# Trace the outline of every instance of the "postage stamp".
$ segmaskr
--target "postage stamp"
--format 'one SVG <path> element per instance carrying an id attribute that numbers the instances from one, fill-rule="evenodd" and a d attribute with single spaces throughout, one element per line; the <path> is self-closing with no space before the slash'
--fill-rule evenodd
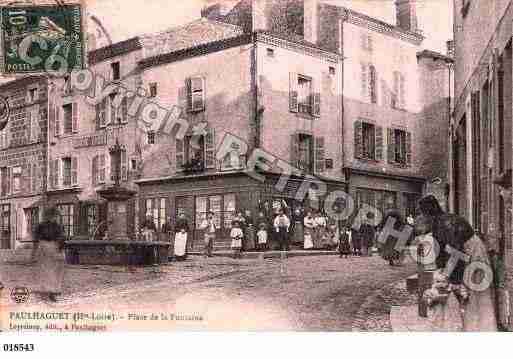
<path id="1" fill-rule="evenodd" d="M 13 6 L 1 7 L 0 12 L 2 71 L 6 74 L 53 72 L 69 72 L 72 68 L 84 68 L 84 41 L 82 23 L 83 12 L 80 4 L 69 4 L 65 5 Z"/>

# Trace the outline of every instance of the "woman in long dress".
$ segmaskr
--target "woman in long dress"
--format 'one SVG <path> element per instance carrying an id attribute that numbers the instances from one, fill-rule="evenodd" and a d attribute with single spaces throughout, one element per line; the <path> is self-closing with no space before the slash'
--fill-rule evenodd
<path id="1" fill-rule="evenodd" d="M 293 237 L 293 243 L 296 244 L 302 244 L 304 239 L 304 229 L 303 225 L 304 221 L 304 217 L 303 212 L 301 208 L 298 207 L 293 211 L 292 216 L 292 221 L 293 229 L 292 227 Z"/>
<path id="2" fill-rule="evenodd" d="M 184 213 L 180 213 L 178 219 L 176 223 L 175 230 L 174 256 L 177 261 L 184 261 L 187 257 L 187 243 L 189 228 L 188 222 L 185 217 Z"/>
<path id="3" fill-rule="evenodd" d="M 252 251 L 256 249 L 256 240 L 255 242 L 256 231 L 254 223 L 252 214 L 250 210 L 246 210 L 245 212 L 245 216 L 244 217 L 246 226 L 245 229 L 244 237 L 245 241 L 245 245 L 244 246 L 246 251 Z"/>
<path id="4" fill-rule="evenodd" d="M 42 296 L 53 302 L 57 301 L 56 297 L 62 293 L 62 288 L 64 277 L 65 254 L 64 251 L 64 232 L 63 228 L 57 221 L 57 217 L 59 213 L 57 209 L 52 207 L 46 210 L 44 215 L 45 220 L 36 227 L 35 232 L 35 239 L 39 242 L 37 256 L 39 283 L 39 291 Z"/>
<path id="5" fill-rule="evenodd" d="M 230 236 L 232 241 L 231 243 L 231 247 L 234 253 L 234 257 L 239 258 L 241 257 L 242 246 L 243 236 L 243 232 L 241 228 L 240 227 L 240 222 L 236 220 L 235 219 L 232 223 L 232 228 L 230 232 Z"/>
<path id="6" fill-rule="evenodd" d="M 314 239 L 314 248 L 316 249 L 320 249 L 324 247 L 324 246 L 327 242 L 327 223 L 326 219 L 322 214 L 321 212 L 318 212 L 315 218 L 316 227 Z"/>
<path id="7" fill-rule="evenodd" d="M 313 239 L 315 231 L 316 223 L 314 218 L 313 217 L 311 212 L 310 213 L 309 211 L 304 219 L 304 249 L 310 249 L 314 248 L 314 244 Z"/>

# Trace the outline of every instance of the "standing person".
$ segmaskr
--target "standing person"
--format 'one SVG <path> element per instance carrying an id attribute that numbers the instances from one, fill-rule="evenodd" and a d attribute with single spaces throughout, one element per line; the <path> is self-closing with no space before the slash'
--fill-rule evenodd
<path id="1" fill-rule="evenodd" d="M 353 255 L 356 256 L 361 256 L 361 240 L 360 231 L 353 228 L 351 228 L 351 234 L 353 251 Z"/>
<path id="2" fill-rule="evenodd" d="M 275 219 L 274 224 L 276 231 L 279 243 L 280 243 L 280 249 L 283 251 L 289 251 L 289 247 L 288 238 L 289 234 L 290 222 L 289 218 L 284 213 L 283 209 L 280 209 L 279 214 Z"/>
<path id="3" fill-rule="evenodd" d="M 177 261 L 184 261 L 187 257 L 187 244 L 189 228 L 189 225 L 184 213 L 182 211 L 178 217 L 175 228 L 174 251 L 174 256 Z"/>
<path id="4" fill-rule="evenodd" d="M 256 224 L 258 228 L 257 238 L 258 236 L 258 249 L 264 252 L 267 248 L 268 238 L 268 220 L 265 215 L 264 212 L 259 212 Z"/>
<path id="5" fill-rule="evenodd" d="M 316 224 L 315 220 L 310 211 L 308 211 L 306 216 L 304 219 L 304 249 L 308 250 L 313 248 L 314 247 L 313 238 L 315 231 Z"/>
<path id="6" fill-rule="evenodd" d="M 143 221 L 141 229 L 142 231 L 143 240 L 150 242 L 154 241 L 154 237 L 156 232 L 156 227 L 152 217 L 150 216 L 146 216 L 145 220 Z"/>
<path id="7" fill-rule="evenodd" d="M 206 219 L 202 222 L 201 228 L 204 232 L 205 251 L 204 253 L 205 257 L 212 257 L 213 243 L 216 238 L 216 232 L 217 228 L 215 224 L 214 217 L 214 212 L 209 212 Z"/>
<path id="8" fill-rule="evenodd" d="M 304 215 L 302 209 L 303 208 L 296 207 L 292 215 L 292 223 L 293 243 L 296 244 L 303 244 L 304 238 L 304 229 L 303 225 L 304 221 Z"/>
<path id="9" fill-rule="evenodd" d="M 44 214 L 45 220 L 36 227 L 35 232 L 35 238 L 39 243 L 37 258 L 39 270 L 38 270 L 40 289 L 42 296 L 53 302 L 57 301 L 56 296 L 61 295 L 64 276 L 65 255 L 64 250 L 64 230 L 57 220 L 59 212 L 54 206 L 46 210 Z"/>
<path id="10" fill-rule="evenodd" d="M 246 230 L 244 234 L 245 246 L 246 250 L 251 251 L 256 249 L 256 240 L 255 242 L 256 231 L 252 214 L 250 210 L 245 210 L 245 214 L 244 217 L 246 225 Z"/>
<path id="11" fill-rule="evenodd" d="M 327 223 L 326 219 L 319 210 L 316 214 L 315 218 L 316 228 L 316 234 L 314 238 L 314 247 L 317 249 L 323 248 L 323 247 L 327 241 L 327 230 L 326 232 Z"/>
<path id="12" fill-rule="evenodd" d="M 161 230 L 164 237 L 164 241 L 171 242 L 173 239 L 172 235 L 173 233 L 173 226 L 172 221 L 170 216 L 169 216 L 167 217 L 166 218 L 166 222 L 162 225 L 162 229 Z"/>
<path id="13" fill-rule="evenodd" d="M 360 229 L 361 246 L 362 250 L 361 251 L 363 256 L 369 256 L 370 254 L 369 248 L 370 249 L 372 248 L 375 236 L 375 231 L 374 227 L 371 223 L 373 217 L 373 213 L 368 213 L 363 223 L 361 224 Z"/>
<path id="14" fill-rule="evenodd" d="M 344 226 L 343 226 L 340 231 L 339 242 L 339 250 L 340 258 L 344 258 L 342 257 L 348 258 L 348 257 L 351 253 L 351 232 L 348 227 Z"/>
<path id="15" fill-rule="evenodd" d="M 243 236 L 243 232 L 241 228 L 240 227 L 240 222 L 237 220 L 233 220 L 232 223 L 232 228 L 230 232 L 230 236 L 232 240 L 231 245 L 231 247 L 234 252 L 234 257 L 239 258 L 241 257 L 242 246 Z"/>
<path id="16" fill-rule="evenodd" d="M 245 233 L 247 227 L 245 218 L 242 212 L 240 210 L 235 217 L 232 222 L 235 221 L 238 223 L 238 227 Z M 246 244 L 244 240 L 243 241 L 241 247 L 241 251 L 245 251 L 246 249 Z"/>

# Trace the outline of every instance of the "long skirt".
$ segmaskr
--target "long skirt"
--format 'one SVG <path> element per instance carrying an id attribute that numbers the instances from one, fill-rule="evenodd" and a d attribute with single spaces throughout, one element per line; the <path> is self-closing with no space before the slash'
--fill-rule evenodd
<path id="1" fill-rule="evenodd" d="M 340 254 L 344 255 L 348 255 L 351 254 L 351 248 L 350 243 L 348 238 L 346 237 L 347 238 L 342 238 L 339 244 L 339 250 Z"/>
<path id="2" fill-rule="evenodd" d="M 184 257 L 186 254 L 187 237 L 187 233 L 183 233 L 179 232 L 175 235 L 174 249 L 174 253 L 175 257 Z"/>
<path id="3" fill-rule="evenodd" d="M 246 230 L 246 232 L 244 240 L 245 243 L 244 248 L 246 250 L 253 250 L 256 248 L 255 237 L 255 228 L 252 226 L 248 226 Z"/>
<path id="4" fill-rule="evenodd" d="M 232 238 L 231 244 L 231 248 L 233 249 L 240 250 L 242 247 L 242 239 L 240 238 Z"/>
<path id="5" fill-rule="evenodd" d="M 294 224 L 293 233 L 293 243 L 298 244 L 303 242 L 304 238 L 304 230 L 303 225 L 300 221 L 296 221 Z"/>
<path id="6" fill-rule="evenodd" d="M 38 290 L 43 293 L 51 293 L 60 294 L 62 291 L 62 287 L 64 278 L 65 252 L 58 249 L 58 242 L 40 241 L 37 256 L 38 266 L 39 286 Z"/>
<path id="7" fill-rule="evenodd" d="M 317 249 L 325 248 L 324 247 L 327 242 L 327 231 L 325 227 L 317 227 L 316 231 L 316 235 L 314 237 L 314 247 Z"/>
<path id="8" fill-rule="evenodd" d="M 312 239 L 312 234 L 314 231 L 310 229 L 306 229 L 305 231 L 304 238 L 304 249 L 310 249 L 314 248 L 313 237 Z"/>

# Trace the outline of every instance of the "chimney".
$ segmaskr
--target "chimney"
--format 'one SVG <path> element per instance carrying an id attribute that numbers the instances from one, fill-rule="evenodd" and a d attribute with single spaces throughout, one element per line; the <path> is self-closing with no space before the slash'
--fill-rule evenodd
<path id="1" fill-rule="evenodd" d="M 304 0 L 304 38 L 305 40 L 315 44 L 318 42 L 319 22 L 319 0 Z"/>
<path id="2" fill-rule="evenodd" d="M 396 0 L 395 4 L 396 6 L 396 25 L 404 30 L 412 32 L 418 32 L 418 27 L 416 11 L 416 0 Z"/>

